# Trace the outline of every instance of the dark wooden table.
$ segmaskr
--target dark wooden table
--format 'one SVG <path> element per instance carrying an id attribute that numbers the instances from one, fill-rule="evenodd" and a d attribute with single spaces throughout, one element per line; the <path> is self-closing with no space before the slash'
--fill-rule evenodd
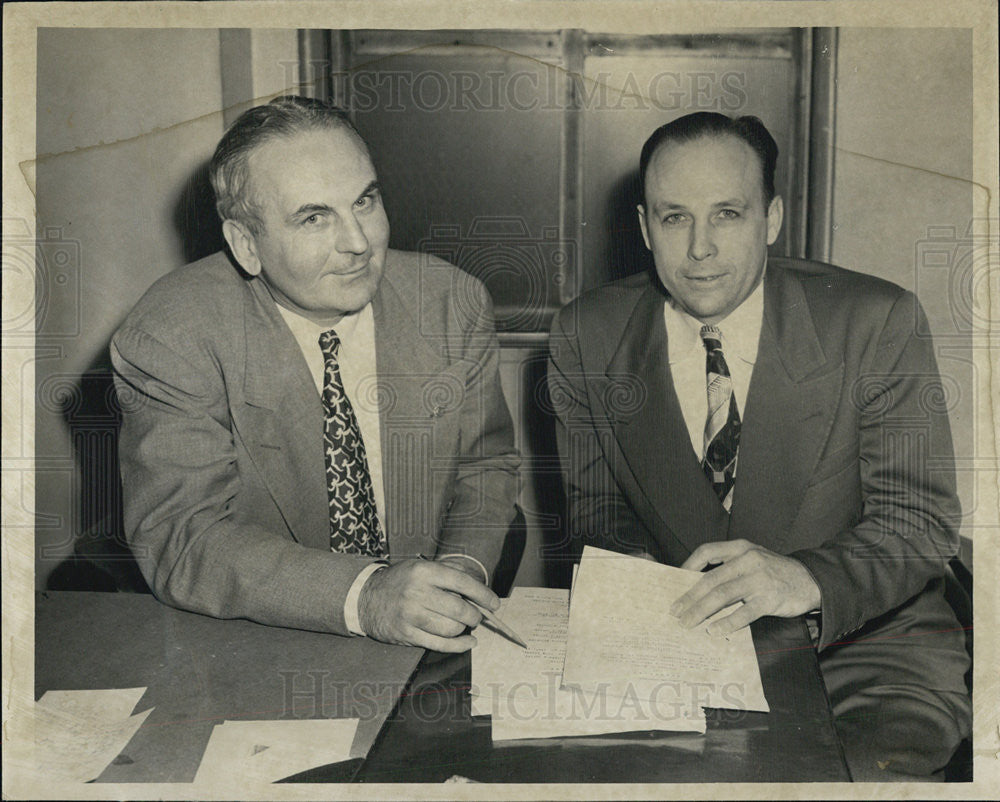
<path id="1" fill-rule="evenodd" d="M 36 593 L 35 626 L 35 699 L 48 690 L 148 687 L 135 711 L 156 707 L 116 761 L 97 778 L 98 782 L 192 782 L 214 725 L 226 720 L 264 720 L 359 717 L 360 721 L 352 752 L 355 759 L 334 765 L 328 772 L 331 782 L 351 779 L 405 687 L 423 652 L 419 649 L 384 645 L 369 640 L 264 626 L 243 620 L 220 620 L 167 607 L 146 594 L 71 592 Z"/>
<path id="2" fill-rule="evenodd" d="M 36 595 L 36 699 L 46 690 L 149 687 L 136 709 L 156 708 L 119 758 L 97 780 L 101 782 L 191 782 L 213 725 L 227 719 L 273 719 L 359 716 L 362 720 L 349 761 L 312 770 L 289 779 L 301 782 L 441 782 L 457 775 L 481 782 L 651 782 L 849 781 L 815 655 L 802 620 L 764 619 L 752 625 L 765 693 L 772 709 L 769 714 L 710 709 L 706 735 L 643 732 L 620 735 L 491 743 L 489 719 L 470 717 L 469 655 L 426 654 L 406 687 L 422 652 L 355 639 L 262 626 L 244 621 L 221 621 L 168 608 L 146 595 L 50 592 Z"/>

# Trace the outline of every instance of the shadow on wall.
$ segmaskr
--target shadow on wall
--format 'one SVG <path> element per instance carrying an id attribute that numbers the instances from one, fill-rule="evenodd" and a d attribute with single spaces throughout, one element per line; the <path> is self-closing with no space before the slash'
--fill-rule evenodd
<path id="1" fill-rule="evenodd" d="M 186 182 L 174 207 L 173 221 L 182 245 L 185 264 L 195 261 L 225 248 L 225 244 L 218 215 L 216 211 L 214 194 L 208 176 L 208 163 L 206 162 Z"/>
<path id="2" fill-rule="evenodd" d="M 570 586 L 573 563 L 579 560 L 582 544 L 571 536 L 569 514 L 562 482 L 556 441 L 554 408 L 549 395 L 547 379 L 547 351 L 543 350 L 526 359 L 522 367 L 524 387 L 529 390 L 517 401 L 525 406 L 521 479 L 525 488 L 524 499 L 530 498 L 533 509 L 525 509 L 531 526 L 537 533 L 537 559 L 541 565 L 543 586 L 566 588 Z"/>
<path id="3" fill-rule="evenodd" d="M 112 378 L 110 363 L 105 350 L 71 388 L 56 388 L 60 410 L 69 432 L 79 475 L 77 529 L 73 554 L 61 562 L 49 575 L 46 586 L 50 590 L 76 590 L 149 592 L 123 535 L 120 473 L 118 459 L 118 438 L 121 422 L 121 410 Z M 54 394 L 42 386 L 39 400 Z"/>
<path id="4" fill-rule="evenodd" d="M 601 281 L 614 281 L 652 268 L 652 258 L 642 239 L 636 207 L 641 200 L 639 174 L 637 169 L 621 177 L 614 185 L 608 195 L 606 209 L 606 219 L 608 227 L 604 265 L 605 274 Z"/>
<path id="5" fill-rule="evenodd" d="M 149 592 L 124 536 L 121 480 L 118 457 L 118 439 L 121 423 L 121 406 L 114 386 L 108 349 L 106 344 L 78 380 L 65 387 L 60 376 L 59 387 L 45 387 L 45 380 L 38 390 L 39 403 L 49 399 L 64 419 L 77 463 L 79 479 L 76 496 L 78 511 L 73 554 L 61 562 L 49 576 L 45 587 L 50 590 L 73 590 Z M 174 204 L 172 218 L 182 249 L 183 263 L 193 262 L 225 247 L 205 162 L 187 181 Z M 46 559 L 44 547 L 39 558 Z"/>

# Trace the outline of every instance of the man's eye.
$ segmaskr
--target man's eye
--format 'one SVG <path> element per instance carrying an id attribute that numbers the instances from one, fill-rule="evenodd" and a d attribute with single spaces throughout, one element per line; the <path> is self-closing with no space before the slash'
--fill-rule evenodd
<path id="1" fill-rule="evenodd" d="M 310 215 L 303 220 L 303 225 L 315 225 L 319 223 L 322 217 L 317 213 L 315 213 Z"/>
<path id="2" fill-rule="evenodd" d="M 735 219 L 740 216 L 738 211 L 731 209 L 722 209 L 719 216 L 723 219 Z"/>
<path id="3" fill-rule="evenodd" d="M 677 225 L 684 222 L 685 216 L 679 213 L 668 214 L 664 219 L 664 223 L 668 225 Z"/>
<path id="4" fill-rule="evenodd" d="M 364 209 L 373 205 L 374 201 L 373 197 L 370 195 L 365 195 L 358 199 L 355 205 L 360 209 Z"/>

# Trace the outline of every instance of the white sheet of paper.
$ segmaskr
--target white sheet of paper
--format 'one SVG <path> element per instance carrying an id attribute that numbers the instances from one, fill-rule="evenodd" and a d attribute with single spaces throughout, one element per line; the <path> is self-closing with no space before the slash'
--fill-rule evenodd
<path id="1" fill-rule="evenodd" d="M 48 691 L 33 707 L 34 743 L 33 763 L 37 771 L 43 771 L 52 778 L 84 783 L 96 779 L 125 747 L 153 709 L 132 716 L 128 715 L 146 688 L 119 690 Z"/>
<path id="2" fill-rule="evenodd" d="M 503 601 L 498 615 L 527 641 L 529 648 L 525 650 L 482 626 L 475 631 L 478 643 L 472 654 L 473 715 L 492 715 L 492 740 L 559 737 L 655 730 L 705 732 L 705 719 L 700 709 L 651 704 L 649 700 L 636 697 L 613 697 L 560 687 L 569 615 L 567 590 L 541 588 L 515 588 L 510 598 Z"/>
<path id="3" fill-rule="evenodd" d="M 250 721 L 227 721 L 214 727 L 195 778 L 195 783 L 214 784 L 222 783 L 231 788 L 234 783 L 248 786 L 271 783 L 305 770 L 349 759 L 359 719 L 309 719 L 304 720 Z"/>
<path id="4" fill-rule="evenodd" d="M 583 553 L 573 595 L 564 668 L 564 683 L 590 691 L 604 690 L 613 695 L 633 695 L 652 700 L 673 698 L 679 691 L 684 703 L 708 707 L 768 712 L 750 629 L 746 627 L 725 637 L 710 637 L 703 626 L 688 631 L 668 612 L 670 605 L 693 585 L 703 574 L 587 546 Z M 711 620 L 728 614 L 726 609 Z"/>
<path id="5" fill-rule="evenodd" d="M 600 734 L 572 741 L 574 749 L 583 748 L 597 750 L 626 746 L 632 749 L 644 748 L 662 751 L 665 747 L 674 752 L 682 752 L 690 754 L 705 754 L 706 740 L 703 733 L 689 732 L 673 732 L 666 738 L 661 737 L 651 738 L 643 734 L 638 735 L 627 733 Z M 503 749 L 508 747 L 521 748 L 528 746 L 551 746 L 551 741 L 547 744 L 545 740 L 531 738 L 496 742 L 492 745 L 497 749 Z"/>
<path id="6" fill-rule="evenodd" d="M 120 721 L 129 717 L 145 692 L 145 687 L 124 689 L 67 690 L 51 690 L 44 693 L 37 703 L 83 718 L 89 718 L 96 721 Z"/>

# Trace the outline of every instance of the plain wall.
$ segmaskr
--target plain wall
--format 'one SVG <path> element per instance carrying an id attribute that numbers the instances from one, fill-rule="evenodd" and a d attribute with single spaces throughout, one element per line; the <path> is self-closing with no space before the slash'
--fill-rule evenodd
<path id="1" fill-rule="evenodd" d="M 958 483 L 963 509 L 963 534 L 971 536 L 971 517 L 978 504 L 971 461 L 976 454 L 976 380 L 971 351 L 974 309 L 967 292 L 972 276 L 962 268 L 970 252 L 965 238 L 973 217 L 972 106 L 972 31 L 968 29 L 874 29 L 852 28 L 840 30 L 837 61 L 834 205 L 831 261 L 841 266 L 880 276 L 915 292 L 929 319 L 949 411 L 956 454 L 959 460 Z"/>
<path id="2" fill-rule="evenodd" d="M 48 285 L 47 306 L 40 310 L 36 358 L 38 401 L 36 408 L 36 508 L 40 515 L 36 532 L 36 585 L 43 588 L 52 569 L 72 550 L 73 540 L 86 526 L 98 525 L 103 513 L 99 487 L 115 480 L 92 464 L 113 447 L 114 414 L 103 396 L 109 384 L 107 346 L 111 335 L 138 298 L 158 277 L 186 262 L 196 248 L 200 223 L 196 213 L 197 176 L 222 132 L 219 32 L 212 30 L 41 29 L 38 34 L 37 123 L 37 231 L 42 239 L 42 255 L 64 252 L 72 259 L 57 271 L 54 258 L 40 279 Z"/>
<path id="3" fill-rule="evenodd" d="M 100 541 L 121 537 L 117 530 L 117 411 L 111 385 L 108 345 L 111 335 L 137 300 L 159 276 L 222 247 L 221 232 L 205 167 L 225 127 L 242 109 L 293 88 L 298 78 L 298 38 L 296 30 L 200 29 L 51 29 L 39 30 L 37 93 L 37 231 L 40 236 L 36 352 L 36 587 L 44 587 L 54 569 L 73 551 L 74 540 L 87 533 L 98 555 L 109 553 Z"/>

